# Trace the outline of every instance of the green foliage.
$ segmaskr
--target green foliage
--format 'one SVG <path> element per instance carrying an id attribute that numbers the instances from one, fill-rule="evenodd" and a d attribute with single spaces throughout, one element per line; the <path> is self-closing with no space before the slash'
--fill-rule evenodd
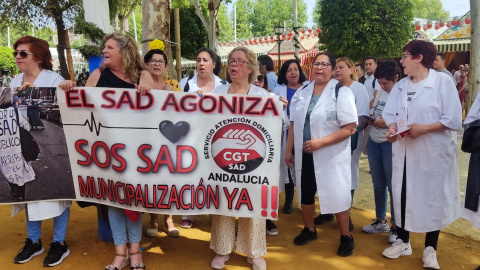
<path id="1" fill-rule="evenodd" d="M 187 0 L 172 0 L 172 9 L 178 7 L 180 15 L 181 50 L 182 58 L 189 59 L 195 59 L 195 55 L 196 51 L 200 48 L 208 45 L 208 38 L 207 33 L 200 19 L 196 14 L 193 7 L 191 7 Z M 174 12 L 171 12 L 171 37 L 175 37 Z M 175 50 L 172 50 L 173 57 L 175 58 Z"/>
<path id="2" fill-rule="evenodd" d="M 320 28 L 320 16 L 322 8 L 322 4 L 320 3 L 324 0 L 316 0 L 315 6 L 312 12 L 312 14 L 313 22 L 317 23 L 317 24 Z"/>
<path id="3" fill-rule="evenodd" d="M 226 5 L 221 5 L 219 9 L 219 11 L 217 15 L 217 20 L 219 27 L 219 34 L 217 38 L 220 41 L 230 41 L 234 39 L 234 33 L 233 20 L 231 20 L 228 16 L 228 11 Z"/>
<path id="4" fill-rule="evenodd" d="M 84 45 L 77 48 L 84 58 L 88 59 L 93 56 L 95 55 L 98 56 L 102 56 L 102 49 L 100 46 L 92 45 Z"/>
<path id="5" fill-rule="evenodd" d="M 449 12 L 444 10 L 441 0 L 409 0 L 412 2 L 413 10 L 413 16 L 417 18 L 429 19 L 432 20 L 438 20 L 442 18 L 446 19 L 450 16 Z"/>
<path id="6" fill-rule="evenodd" d="M 271 35 L 274 31 L 274 27 L 278 25 L 282 25 L 286 24 L 287 28 L 292 28 L 294 24 L 293 20 L 294 14 L 293 5 L 293 1 L 275 0 L 239 0 L 235 3 L 237 8 L 237 39 L 243 39 L 267 35 Z M 306 13 L 306 3 L 302 0 L 297 0 L 297 9 L 298 23 L 299 27 L 303 27 L 307 21 L 308 17 Z M 234 17 L 233 10 L 230 17 L 232 22 Z"/>
<path id="7" fill-rule="evenodd" d="M 368 56 L 375 56 L 380 58 L 397 57 L 401 55 L 401 47 L 405 44 L 412 38 L 413 24 L 412 6 L 410 0 L 358 0 L 354 1 L 334 0 L 323 0 L 320 15 L 320 24 L 322 27 L 322 32 L 320 32 L 320 40 L 326 47 L 331 52 L 337 57 L 346 56 L 354 60 L 362 60 Z"/>
<path id="8" fill-rule="evenodd" d="M 0 70 L 7 70 L 12 71 L 16 68 L 16 64 L 15 59 L 12 54 L 14 51 L 14 50 L 8 47 L 0 47 Z"/>
<path id="9" fill-rule="evenodd" d="M 75 17 L 74 22 L 75 20 L 75 25 L 74 32 L 77 34 L 82 34 L 89 37 L 91 41 L 95 42 L 99 44 L 101 43 L 105 34 L 101 28 L 90 22 L 86 22 L 84 19 L 84 13 L 83 11 L 79 13 L 79 15 Z"/>

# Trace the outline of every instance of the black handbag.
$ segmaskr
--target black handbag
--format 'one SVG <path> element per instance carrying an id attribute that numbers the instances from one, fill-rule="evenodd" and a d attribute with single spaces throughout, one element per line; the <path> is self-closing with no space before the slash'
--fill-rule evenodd
<path id="1" fill-rule="evenodd" d="M 36 140 L 30 133 L 30 132 L 21 127 L 19 123 L 19 118 L 18 111 L 17 107 L 14 107 L 15 112 L 17 119 L 17 124 L 19 128 L 21 148 L 21 151 L 25 161 L 35 161 L 37 158 L 40 151 L 38 144 Z"/>
<path id="2" fill-rule="evenodd" d="M 462 151 L 470 153 L 480 153 L 480 119 L 471 122 L 465 125 L 465 129 L 462 141 L 462 143 L 461 147 Z"/>

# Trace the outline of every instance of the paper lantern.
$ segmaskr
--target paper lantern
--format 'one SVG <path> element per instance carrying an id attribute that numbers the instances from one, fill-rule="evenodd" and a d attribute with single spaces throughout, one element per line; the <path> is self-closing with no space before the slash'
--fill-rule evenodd
<path id="1" fill-rule="evenodd" d="M 317 27 L 316 32 L 319 33 L 320 31 L 319 27 L 318 29 Z"/>
<path id="2" fill-rule="evenodd" d="M 274 40 L 274 36 L 272 36 L 270 37 L 272 41 Z"/>
<path id="3" fill-rule="evenodd" d="M 439 30 L 440 26 L 439 27 L 439 22 L 436 22 L 435 25 L 435 30 Z"/>
<path id="4" fill-rule="evenodd" d="M 288 40 L 291 40 L 291 36 L 288 36 Z"/>
<path id="5" fill-rule="evenodd" d="M 426 24 L 423 26 L 423 30 L 425 31 L 429 29 L 428 28 Z"/>
<path id="6" fill-rule="evenodd" d="M 447 22 L 446 26 L 449 28 L 452 26 L 451 22 Z"/>
<path id="7" fill-rule="evenodd" d="M 471 21 L 470 17 L 466 17 L 465 22 L 466 24 L 470 24 L 471 22 Z"/>
<path id="8" fill-rule="evenodd" d="M 301 32 L 304 33 L 305 33 L 305 29 L 302 29 Z"/>
<path id="9" fill-rule="evenodd" d="M 314 35 L 316 37 L 319 35 L 315 32 Z"/>
<path id="10" fill-rule="evenodd" d="M 440 21 L 439 25 L 440 27 L 444 27 L 445 25 L 445 19 L 441 18 L 443 19 L 440 19 Z"/>
<path id="11" fill-rule="evenodd" d="M 293 35 L 293 32 L 289 32 L 288 35 L 289 37 Z"/>
<path id="12" fill-rule="evenodd" d="M 308 28 L 308 32 L 311 33 L 312 31 L 311 27 L 309 30 Z"/>
<path id="13" fill-rule="evenodd" d="M 420 22 L 421 21 L 416 21 L 415 24 L 415 28 L 416 30 L 420 30 L 421 29 Z"/>

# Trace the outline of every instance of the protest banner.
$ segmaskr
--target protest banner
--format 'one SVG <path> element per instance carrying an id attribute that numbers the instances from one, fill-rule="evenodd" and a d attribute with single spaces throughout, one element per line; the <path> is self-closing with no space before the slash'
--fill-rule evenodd
<path id="1" fill-rule="evenodd" d="M 12 204 L 45 200 L 71 200 L 76 198 L 65 139 L 61 124 L 54 122 L 45 122 L 44 128 L 30 129 L 30 133 L 39 145 L 40 151 L 36 161 L 26 163 L 21 157 L 20 137 L 16 114 L 13 108 L 13 104 L 0 104 L 0 204 Z M 28 125 L 28 116 L 34 103 L 50 100 L 53 104 L 56 88 L 42 88 L 34 87 L 18 92 L 17 88 L 6 88 L 0 88 L 0 93 L 4 94 L 6 90 L 13 94 L 13 101 L 16 105 L 19 116 L 24 119 L 22 125 Z"/>
<path id="2" fill-rule="evenodd" d="M 133 89 L 89 88 L 76 88 L 70 92 L 57 91 L 77 200 L 92 202 L 138 211 L 175 214 L 218 214 L 231 216 L 277 218 L 278 206 L 281 139 L 282 127 L 282 104 L 277 96 L 247 96 L 210 94 L 201 96 L 189 93 L 153 90 L 143 96 Z"/>

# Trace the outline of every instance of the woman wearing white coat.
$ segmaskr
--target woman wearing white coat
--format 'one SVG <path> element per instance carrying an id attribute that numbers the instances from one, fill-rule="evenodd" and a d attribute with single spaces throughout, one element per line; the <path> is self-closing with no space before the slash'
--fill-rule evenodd
<path id="1" fill-rule="evenodd" d="M 459 182 L 457 159 L 456 131 L 461 130 L 461 107 L 453 81 L 445 74 L 430 69 L 436 56 L 435 46 L 430 42 L 414 40 L 403 47 L 403 54 L 401 62 L 408 77 L 399 81 L 391 91 L 382 115 L 388 127 L 387 140 L 393 143 L 392 148 L 392 189 L 398 238 L 394 244 L 382 252 L 384 256 L 392 259 L 411 254 L 412 250 L 409 241 L 409 232 L 426 233 L 425 246 L 423 256 L 424 268 L 439 269 L 435 251 L 439 235 L 439 230 L 445 227 L 458 218 L 460 214 L 460 205 Z M 396 133 L 406 134 L 404 138 Z"/>
<path id="2" fill-rule="evenodd" d="M 296 91 L 305 85 L 309 83 L 304 73 L 298 60 L 294 59 L 286 61 L 282 66 L 278 75 L 278 85 L 274 88 L 272 92 L 279 96 L 286 98 L 290 104 L 292 98 Z M 280 167 L 285 179 L 285 201 L 283 209 L 283 213 L 290 214 L 293 209 L 294 187 L 294 178 L 292 170 L 287 170 L 287 166 L 283 163 Z M 287 133 L 285 130 L 282 142 L 282 156 L 285 152 Z M 290 106 L 287 106 L 287 110 L 285 111 L 288 117 L 290 116 Z"/>
<path id="3" fill-rule="evenodd" d="M 332 79 L 333 71 L 335 67 L 335 58 L 328 52 L 322 52 L 316 56 L 313 65 L 313 74 L 314 80 L 308 86 L 297 91 L 292 99 L 290 120 L 285 159 L 288 166 L 292 163 L 292 150 L 295 146 L 295 172 L 297 180 L 297 196 L 301 197 L 302 215 L 305 227 L 295 239 L 294 244 L 303 245 L 318 238 L 313 219 L 315 206 L 315 194 L 318 190 L 318 195 L 321 213 L 335 213 L 340 228 L 341 242 L 337 252 L 338 256 L 349 256 L 353 254 L 354 242 L 349 232 L 349 209 L 351 205 L 351 160 L 350 137 L 356 129 L 357 116 L 353 92 L 348 87 L 340 87 L 337 98 L 335 94 L 338 81 Z"/>

